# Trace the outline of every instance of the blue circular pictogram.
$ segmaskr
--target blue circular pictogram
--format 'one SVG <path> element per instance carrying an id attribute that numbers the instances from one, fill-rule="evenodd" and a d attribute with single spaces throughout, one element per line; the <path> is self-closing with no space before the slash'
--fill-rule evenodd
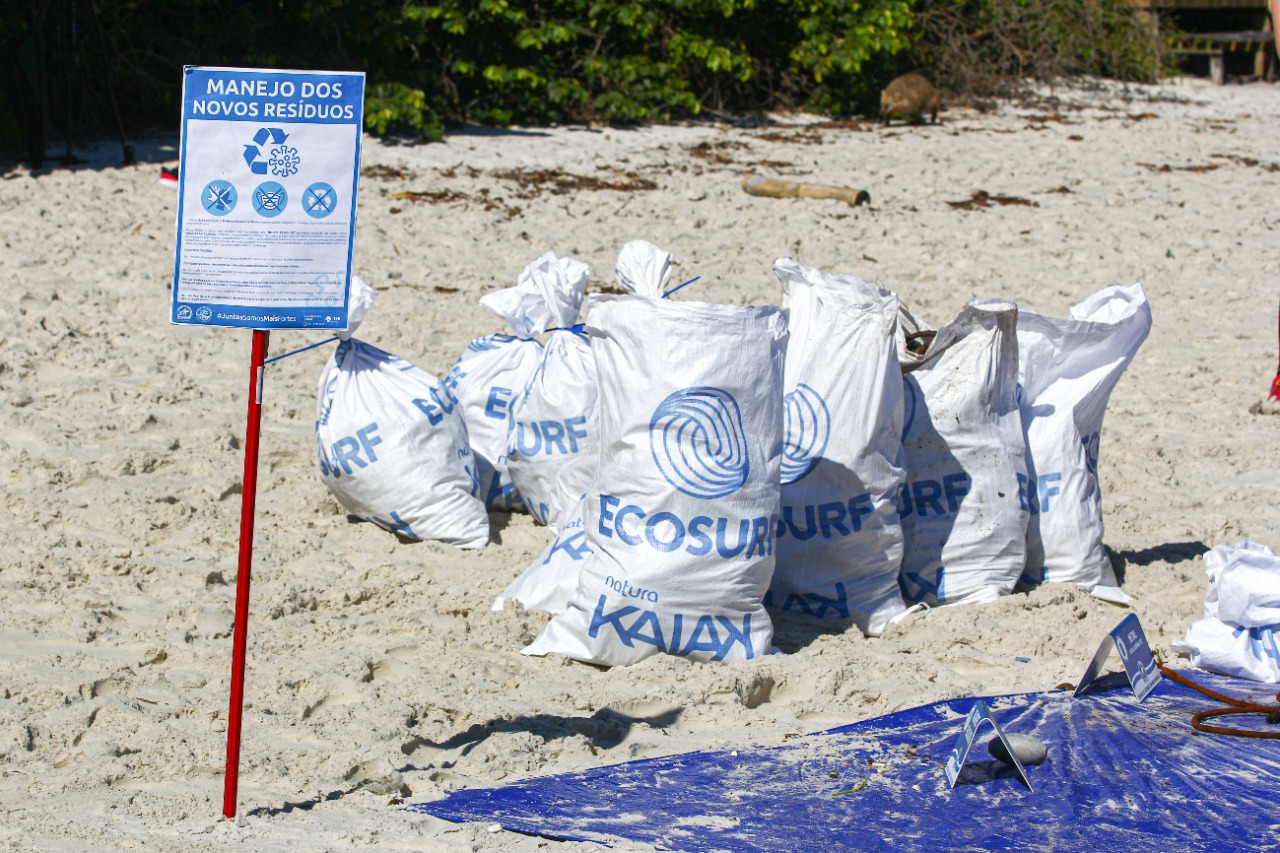
<path id="1" fill-rule="evenodd" d="M 781 483 L 785 485 L 799 481 L 809 474 L 822 459 L 830 437 L 830 414 L 823 398 L 809 385 L 800 382 L 795 390 L 784 396 L 785 418 L 784 441 L 781 468 Z"/>
<path id="2" fill-rule="evenodd" d="M 225 216 L 235 208 L 238 198 L 235 187 L 226 180 L 216 179 L 206 184 L 202 191 L 200 200 L 203 207 L 209 214 L 216 216 Z"/>
<path id="3" fill-rule="evenodd" d="M 651 451 L 657 466 L 672 486 L 690 496 L 705 499 L 724 497 L 740 489 L 746 481 L 749 471 L 749 458 L 740 408 L 734 397 L 724 390 L 704 386 L 684 389 L 668 396 L 655 410 L 649 428 Z"/>
<path id="4" fill-rule="evenodd" d="M 273 181 L 267 181 L 257 186 L 253 192 L 253 208 L 261 216 L 268 218 L 275 218 L 284 212 L 288 202 L 288 194 L 282 185 Z"/>
<path id="5" fill-rule="evenodd" d="M 333 187 L 326 182 L 316 182 L 307 187 L 303 194 L 302 199 L 303 210 L 311 217 L 317 219 L 325 218 L 334 212 L 337 206 L 337 194 Z"/>

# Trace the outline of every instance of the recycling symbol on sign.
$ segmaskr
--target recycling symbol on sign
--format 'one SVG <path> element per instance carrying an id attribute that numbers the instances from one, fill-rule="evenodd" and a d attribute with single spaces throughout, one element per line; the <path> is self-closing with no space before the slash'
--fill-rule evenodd
<path id="1" fill-rule="evenodd" d="M 259 129 L 253 138 L 253 144 L 244 145 L 243 157 L 253 174 L 264 175 L 269 172 L 278 177 L 287 177 L 297 172 L 300 161 L 297 148 L 285 145 L 289 135 L 279 128 L 264 128 Z M 270 140 L 269 158 L 264 159 L 261 148 Z"/>

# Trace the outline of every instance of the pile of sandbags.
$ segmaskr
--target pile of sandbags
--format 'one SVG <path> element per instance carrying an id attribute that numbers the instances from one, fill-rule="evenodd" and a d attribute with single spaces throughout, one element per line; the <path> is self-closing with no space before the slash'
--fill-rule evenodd
<path id="1" fill-rule="evenodd" d="M 771 611 L 876 635 L 915 607 L 978 603 L 1042 582 L 1077 582 L 1101 598 L 1126 604 L 1105 551 L 1097 463 L 1102 421 L 1109 395 L 1151 328 L 1151 313 L 1141 286 L 1107 288 L 1081 303 L 1064 319 L 1047 318 L 1007 301 L 974 299 L 954 320 L 933 331 L 881 285 L 780 259 L 773 266 L 785 294 L 781 308 L 668 301 L 672 256 L 646 241 L 632 241 L 620 252 L 614 276 L 624 295 L 591 295 L 584 324 L 577 324 L 589 271 L 581 262 L 547 253 L 528 265 L 514 286 L 486 295 L 480 302 L 506 320 L 512 333 L 476 338 L 443 382 L 359 341 L 344 341 L 322 376 L 317 430 L 322 476 L 349 511 L 403 535 L 477 547 L 488 538 L 485 508 L 528 511 L 554 534 L 545 551 L 493 603 L 498 611 L 509 601 L 556 615 L 525 653 L 559 653 L 603 665 L 628 664 L 658 652 L 714 661 L 753 658 L 772 649 Z"/>

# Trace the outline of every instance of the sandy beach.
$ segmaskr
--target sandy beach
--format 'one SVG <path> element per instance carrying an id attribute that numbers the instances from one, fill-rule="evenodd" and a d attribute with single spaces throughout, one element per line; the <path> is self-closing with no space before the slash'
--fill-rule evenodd
<path id="1" fill-rule="evenodd" d="M 140 164 L 118 168 L 118 148 L 79 152 L 85 164 L 33 172 L 10 164 L 0 176 L 0 542 L 0 844 L 11 850 L 421 850 L 531 852 L 551 847 L 545 839 L 407 814 L 397 803 L 437 798 L 453 790 L 699 749 L 761 745 L 941 699 L 1050 689 L 1077 680 L 1104 635 L 1129 611 L 1055 583 L 988 604 L 919 612 L 876 639 L 779 622 L 775 641 L 784 653 L 722 666 L 663 656 L 612 669 L 519 654 L 550 617 L 490 603 L 545 548 L 550 534 L 526 515 L 491 514 L 492 540 L 479 552 L 398 540 L 374 525 L 350 521 L 319 478 L 313 430 L 316 379 L 331 349 L 321 348 L 271 365 L 266 380 L 238 819 L 221 818 L 250 333 L 169 325 L 176 191 L 156 179 L 177 161 L 176 138 L 140 144 Z M 882 283 L 934 326 L 949 322 L 972 297 L 1004 298 L 1055 317 L 1107 285 L 1144 284 L 1155 326 L 1111 399 L 1099 454 L 1107 546 L 1153 647 L 1164 658 L 1202 612 L 1205 550 L 1247 538 L 1280 549 L 1280 416 L 1252 414 L 1276 371 L 1280 86 L 1185 79 L 1156 86 L 1060 86 L 1035 105 L 945 110 L 938 125 L 906 126 L 783 115 L 755 121 L 638 128 L 469 129 L 427 146 L 364 139 L 354 270 L 381 294 L 357 336 L 442 377 L 473 337 L 506 329 L 477 302 L 549 249 L 591 265 L 589 293 L 612 287 L 618 249 L 643 237 L 676 256 L 675 281 L 702 276 L 675 299 L 768 306 L 782 299 L 770 265 L 781 256 Z M 740 188 L 746 174 L 867 190 L 871 203 L 751 197 Z M 273 355 L 321 340 L 319 333 L 274 332 Z M 560 851 L 601 850 L 596 844 L 564 843 Z M 621 852 L 657 849 L 620 841 Z"/>

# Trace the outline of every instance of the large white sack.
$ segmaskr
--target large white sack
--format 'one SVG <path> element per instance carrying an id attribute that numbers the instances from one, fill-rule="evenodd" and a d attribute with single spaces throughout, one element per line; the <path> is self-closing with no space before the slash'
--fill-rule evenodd
<path id="1" fill-rule="evenodd" d="M 895 332 L 901 303 L 892 293 L 853 277 L 822 272 L 789 259 L 776 260 L 773 270 L 782 283 L 790 330 L 785 370 L 785 419 L 776 566 L 766 605 L 822 618 L 852 620 L 865 634 L 876 635 L 907 609 L 898 586 L 904 541 L 895 499 L 905 477 L 902 441 L 903 385 Z"/>
<path id="2" fill-rule="evenodd" d="M 513 404 L 533 379 L 543 356 L 543 347 L 535 338 L 556 323 L 535 278 L 535 270 L 548 259 L 545 255 L 525 268 L 515 286 L 484 295 L 479 303 L 507 321 L 512 333 L 488 335 L 472 340 L 446 379 L 455 386 L 476 460 L 481 483 L 480 496 L 490 508 L 507 511 L 524 508 L 520 495 L 511 480 L 506 453 Z"/>
<path id="3" fill-rule="evenodd" d="M 397 534 L 414 539 L 438 540 L 464 548 L 480 548 L 488 541 L 488 515 L 482 502 L 475 496 L 478 481 L 465 427 L 453 393 L 438 379 L 403 360 L 354 338 L 341 342 L 320 375 L 315 429 L 321 476 L 335 497 L 349 512 Z"/>
<path id="4" fill-rule="evenodd" d="M 554 528 L 585 492 L 594 473 L 594 465 L 570 464 L 594 458 L 596 450 L 596 374 L 587 337 L 571 329 L 577 322 L 589 270 L 585 264 L 571 258 L 558 259 L 554 253 L 545 254 L 526 269 L 521 285 L 538 291 L 549 315 L 543 328 L 556 328 L 547 340 L 532 379 L 511 403 L 506 450 L 508 471 L 529 512 L 541 522 Z"/>
<path id="5" fill-rule="evenodd" d="M 1024 501 L 1029 511 L 1027 568 L 1022 583 L 1073 582 L 1090 589 L 1097 597 L 1123 604 L 1131 599 L 1120 590 L 1103 543 L 1104 526 L 1097 468 L 1101 427 L 1110 394 L 1151 329 L 1152 313 L 1141 285 L 1105 288 L 1072 309 L 1066 319 L 1050 318 L 1019 308 L 1017 334 L 1019 348 L 1020 406 L 1028 454 L 1028 478 L 1023 484 Z"/>
<path id="6" fill-rule="evenodd" d="M 1217 546 L 1203 557 L 1208 581 L 1204 605 L 1204 617 L 1191 625 L 1184 640 L 1172 644 L 1173 650 L 1189 655 L 1194 666 L 1229 675 L 1269 683 L 1280 681 L 1280 649 L 1276 635 L 1280 630 L 1280 559 L 1267 546 L 1245 540 L 1234 546 Z"/>
<path id="7" fill-rule="evenodd" d="M 502 610 L 507 600 L 517 601 L 527 610 L 541 610 L 557 614 L 565 610 L 576 586 L 580 568 L 590 550 L 586 540 L 583 522 L 584 503 L 581 499 L 558 524 L 556 537 L 531 565 L 497 597 L 492 607 L 496 612 Z M 623 246 L 615 265 L 615 279 L 621 288 L 632 294 L 660 298 L 671 277 L 672 256 L 646 240 L 633 240 Z M 595 470 L 596 460 L 579 459 L 571 464 L 584 464 Z"/>
<path id="8" fill-rule="evenodd" d="M 1016 395 L 1018 370 L 1017 305 L 1004 301 L 973 300 L 953 322 L 940 329 L 926 353 L 904 366 L 904 451 L 907 473 L 898 498 L 905 545 L 901 577 L 906 599 L 932 605 L 989 601 L 1011 592 L 1025 567 L 1028 515 L 1018 491 L 1026 475 L 1025 445 Z"/>
<path id="9" fill-rule="evenodd" d="M 561 653 L 580 660 L 610 665 L 630 664 L 659 652 L 702 660 L 741 660 L 769 652 L 773 628 L 762 602 L 774 568 L 774 539 L 779 507 L 785 314 L 777 308 L 680 303 L 630 296 L 592 296 L 587 322 L 599 375 L 599 471 L 585 503 L 585 530 L 589 552 L 568 610 L 554 618 L 525 654 Z"/>

